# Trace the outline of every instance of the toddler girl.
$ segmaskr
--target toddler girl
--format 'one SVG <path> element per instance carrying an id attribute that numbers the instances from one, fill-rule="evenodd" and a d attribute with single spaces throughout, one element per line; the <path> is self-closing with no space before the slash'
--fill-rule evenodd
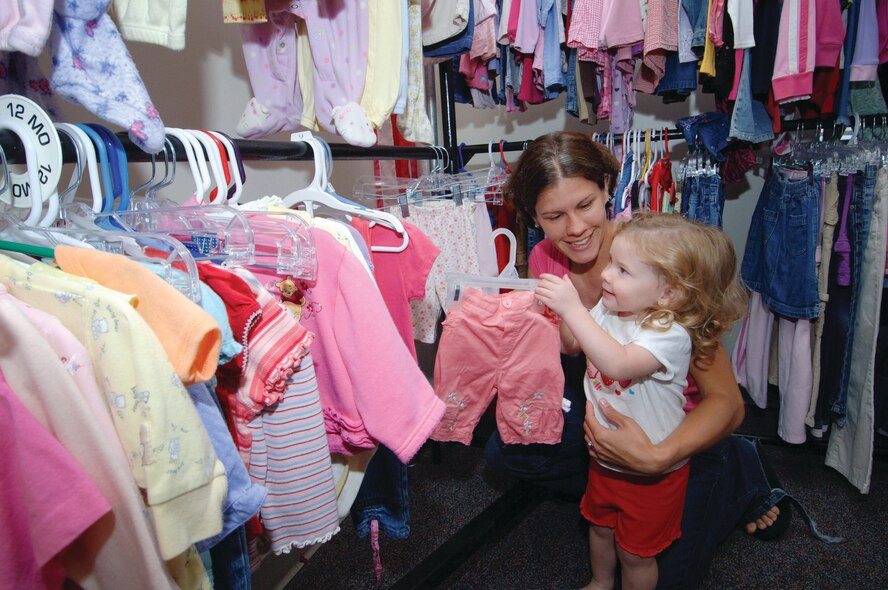
<path id="1" fill-rule="evenodd" d="M 635 420 L 655 445 L 668 436 L 683 420 L 689 362 L 706 363 L 717 348 L 721 336 L 745 311 L 745 293 L 736 278 L 736 256 L 731 242 L 720 229 L 687 220 L 677 215 L 639 214 L 617 227 L 610 251 L 610 262 L 601 273 L 601 300 L 590 311 L 584 307 L 570 277 L 541 274 L 535 296 L 561 317 L 561 335 L 565 352 L 583 351 L 588 359 L 584 385 L 586 396 L 603 426 L 613 427 L 598 410 L 601 399 Z M 620 559 L 623 588 L 655 588 L 658 575 L 656 556 L 679 537 L 689 468 L 685 460 L 656 475 L 632 473 L 599 460 L 591 462 L 587 487 L 580 509 L 590 524 L 590 550 L 593 578 L 587 588 L 613 588 L 616 559 Z M 590 454 L 596 458 L 590 441 Z"/>

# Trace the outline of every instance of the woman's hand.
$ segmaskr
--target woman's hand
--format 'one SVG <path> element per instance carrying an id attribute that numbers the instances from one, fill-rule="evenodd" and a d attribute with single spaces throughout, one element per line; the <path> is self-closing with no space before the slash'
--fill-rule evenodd
<path id="1" fill-rule="evenodd" d="M 538 300 L 547 306 L 560 317 L 564 318 L 570 311 L 579 311 L 586 312 L 576 288 L 568 275 L 561 277 L 543 272 L 539 278 L 535 294 Z"/>
<path id="2" fill-rule="evenodd" d="M 600 400 L 599 408 L 609 423 L 613 424 L 616 428 L 612 429 L 603 426 L 597 419 L 591 402 L 587 401 L 584 429 L 589 453 L 593 458 L 622 467 L 637 473 L 648 474 L 661 474 L 672 465 L 667 457 L 664 461 L 663 453 L 651 441 L 636 421 L 618 412 L 605 400 Z"/>

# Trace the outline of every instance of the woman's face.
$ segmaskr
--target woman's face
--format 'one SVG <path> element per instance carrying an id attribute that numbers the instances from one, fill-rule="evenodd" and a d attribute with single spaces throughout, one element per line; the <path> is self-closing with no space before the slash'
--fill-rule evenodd
<path id="1" fill-rule="evenodd" d="M 605 191 L 592 181 L 581 177 L 565 178 L 543 190 L 538 197 L 535 210 L 535 219 L 547 236 L 573 263 L 580 264 L 592 263 L 597 259 L 604 237 L 604 227 L 607 222 L 605 206 L 607 198 Z"/>

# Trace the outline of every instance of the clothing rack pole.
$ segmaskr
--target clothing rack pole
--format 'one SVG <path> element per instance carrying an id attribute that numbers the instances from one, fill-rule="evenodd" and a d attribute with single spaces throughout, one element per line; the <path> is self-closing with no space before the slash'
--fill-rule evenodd
<path id="1" fill-rule="evenodd" d="M 462 146 L 460 152 L 464 161 L 467 162 L 474 156 L 480 154 L 487 153 L 490 148 L 490 144 L 472 144 Z M 502 151 L 507 152 L 524 151 L 531 140 L 523 141 L 505 141 L 502 145 Z M 683 133 L 679 130 L 674 128 L 668 130 L 668 139 L 684 139 Z M 612 137 L 617 144 L 621 141 L 623 134 L 616 134 Z M 494 150 L 499 149 L 499 145 L 494 142 Z M 652 131 L 661 131 L 661 128 L 651 128 Z M 658 135 L 657 140 L 661 139 Z M 602 132 L 600 135 L 605 136 Z"/>
<path id="2" fill-rule="evenodd" d="M 821 129 L 829 135 L 837 138 L 842 136 L 844 130 L 849 128 L 833 118 L 805 119 L 787 119 L 781 120 L 780 132 L 798 132 L 804 130 L 814 130 Z M 860 117 L 861 129 L 868 128 L 880 128 L 888 135 L 888 115 L 865 115 Z M 490 144 L 473 144 L 464 146 L 459 150 L 465 163 L 475 155 L 487 153 L 490 148 Z M 532 140 L 523 141 L 507 141 L 502 143 L 502 151 L 507 152 L 523 151 Z M 668 133 L 668 140 L 684 140 L 684 135 L 682 131 L 676 128 L 669 128 Z M 613 134 L 613 141 L 618 144 L 622 141 L 623 133 Z M 662 131 L 662 128 L 650 127 L 651 131 Z M 607 134 L 601 131 L 600 136 L 604 136 Z M 841 127 L 842 132 L 836 130 Z"/>
<path id="3" fill-rule="evenodd" d="M 333 160 L 363 160 L 386 159 L 434 160 L 440 158 L 440 152 L 431 147 L 386 146 L 360 147 L 347 144 L 329 144 Z M 313 157 L 310 146 L 303 142 L 231 139 L 238 146 L 242 160 L 285 161 L 311 161 Z M 5 130 L 0 132 L 0 143 L 9 164 L 26 163 L 24 149 L 19 137 L 13 133 Z M 151 156 L 132 143 L 125 132 L 117 132 L 117 136 L 123 145 L 129 162 L 150 162 Z M 69 163 L 76 161 L 76 149 L 67 134 L 60 134 L 63 161 Z M 167 136 L 173 145 L 177 161 L 187 160 L 184 147 L 177 137 Z M 162 160 L 163 154 L 157 154 L 155 159 Z"/>
<path id="4" fill-rule="evenodd" d="M 453 87 L 452 72 L 449 60 L 438 65 L 439 80 L 440 84 L 443 146 L 447 151 L 449 158 L 448 172 L 454 173 L 458 170 L 457 137 L 457 127 L 455 111 L 455 96 Z"/>

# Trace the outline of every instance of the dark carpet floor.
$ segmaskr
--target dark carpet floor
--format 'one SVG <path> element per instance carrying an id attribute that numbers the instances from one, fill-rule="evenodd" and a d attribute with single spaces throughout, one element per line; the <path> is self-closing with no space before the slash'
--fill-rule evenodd
<path id="1" fill-rule="evenodd" d="M 590 579 L 586 528 L 575 503 L 554 499 L 487 468 L 480 448 L 444 443 L 437 464 L 426 447 L 410 468 L 411 534 L 405 542 L 381 538 L 382 579 L 376 583 L 369 539 L 358 539 L 348 519 L 339 534 L 320 548 L 291 579 L 254 578 L 254 589 L 376 589 L 437 588 L 459 590 L 522 588 L 528 590 L 578 588 Z M 795 516 L 785 536 L 777 541 L 761 541 L 736 530 L 719 549 L 701 588 L 880 589 L 888 587 L 888 464 L 885 440 L 880 438 L 869 495 L 860 494 L 843 476 L 823 464 L 825 445 L 817 442 L 798 446 L 764 442 L 763 449 L 787 490 L 807 506 L 822 532 L 847 538 L 841 545 L 827 545 L 812 537 L 802 520 Z M 774 417 L 766 410 L 750 409 L 741 431 L 748 434 L 769 433 Z M 485 530 L 481 537 L 466 530 Z M 490 512 L 499 514 L 493 522 Z"/>

